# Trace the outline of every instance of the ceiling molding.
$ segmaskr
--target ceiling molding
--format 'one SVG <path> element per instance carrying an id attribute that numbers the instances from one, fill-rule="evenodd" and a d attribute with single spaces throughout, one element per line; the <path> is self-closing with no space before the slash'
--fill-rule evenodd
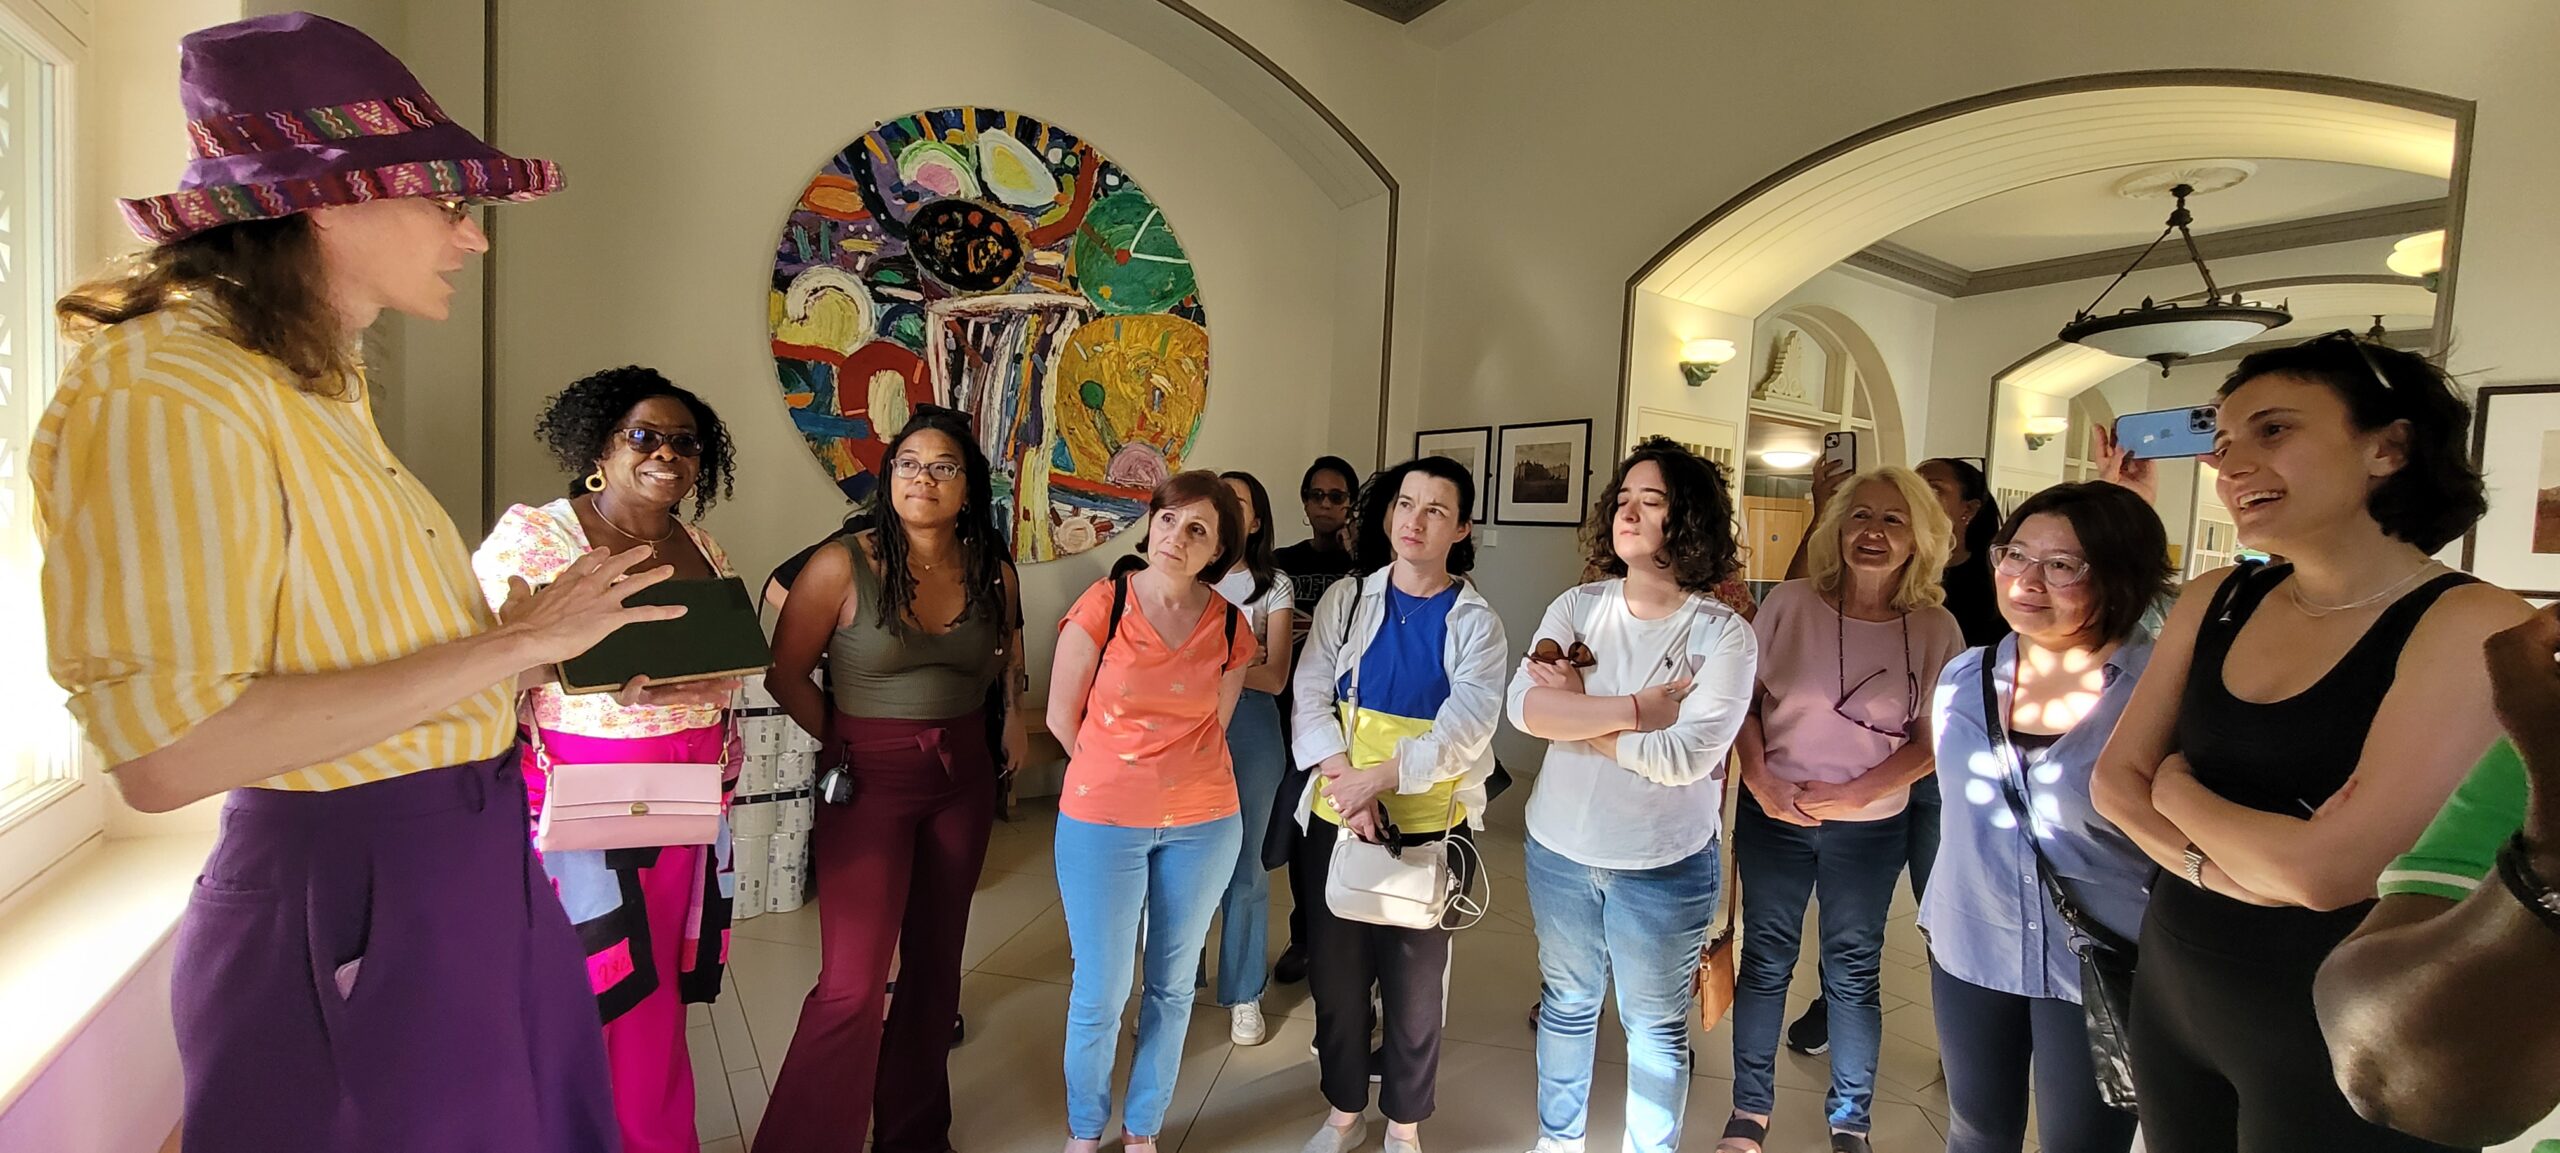
<path id="1" fill-rule="evenodd" d="M 1409 23 L 1442 4 L 1446 0 L 1348 0 L 1351 4 L 1400 23 Z"/>
<path id="2" fill-rule="evenodd" d="M 1974 273 L 1969 270 L 1888 241 L 1880 241 L 1846 258 L 1846 264 L 1937 295 L 1952 297 L 1965 295 Z"/>
<path id="3" fill-rule="evenodd" d="M 2146 246 L 2129 246 L 1977 271 L 1945 262 L 1888 241 L 1880 241 L 1849 257 L 1844 263 L 1926 291 L 1957 298 L 2005 292 L 2114 275 L 2143 253 Z M 2202 235 L 2196 239 L 2211 260 L 2422 232 L 2447 226 L 2451 207 L 2449 199 L 2439 198 L 2231 229 Z M 2183 247 L 2162 244 L 2138 267 L 2146 269 L 2188 264 Z M 2322 276 L 2320 282 L 2337 282 L 2340 277 Z"/>
<path id="4" fill-rule="evenodd" d="M 2450 206 L 2446 198 L 2433 199 L 2226 230 L 2198 236 L 2197 243 L 2210 260 L 2288 250 L 2349 241 L 2410 234 L 2445 226 Z M 2143 253 L 2145 245 L 2128 247 L 1984 270 L 1973 275 L 1966 285 L 1966 295 L 1980 295 L 2114 275 Z M 2159 245 L 2139 267 L 2149 269 L 2190 263 L 2183 246 Z"/>

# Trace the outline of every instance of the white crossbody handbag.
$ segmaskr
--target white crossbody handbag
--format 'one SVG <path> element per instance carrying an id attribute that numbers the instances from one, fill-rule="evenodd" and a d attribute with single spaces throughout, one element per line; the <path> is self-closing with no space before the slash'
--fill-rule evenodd
<path id="1" fill-rule="evenodd" d="M 1330 856 L 1324 896 L 1329 911 L 1345 920 L 1408 929 L 1467 928 L 1482 920 L 1489 908 L 1489 881 L 1485 901 L 1475 900 L 1466 893 L 1469 876 L 1483 876 L 1481 855 L 1457 827 L 1457 796 L 1452 789 L 1442 836 L 1434 840 L 1408 844 L 1390 821 L 1385 826 L 1383 843 L 1366 842 L 1346 827 L 1339 830 Z M 1358 715 L 1359 671 L 1355 660 L 1348 702 L 1354 724 Z M 1473 856 L 1472 867 L 1463 871 L 1456 867 L 1460 856 Z M 1459 925 L 1447 924 L 1453 910 L 1467 919 Z"/>
<path id="2" fill-rule="evenodd" d="M 1455 794 L 1451 796 L 1448 833 L 1432 841 L 1406 844 L 1391 822 L 1385 828 L 1385 843 L 1370 843 L 1343 827 L 1337 834 L 1329 862 L 1325 898 L 1330 912 L 1346 920 L 1409 929 L 1466 928 L 1481 920 L 1487 909 L 1465 892 L 1466 877 L 1457 866 L 1460 855 L 1476 855 L 1468 874 L 1482 875 L 1482 862 L 1471 841 L 1457 831 Z M 1462 924 L 1447 924 L 1452 910 L 1467 918 Z"/>

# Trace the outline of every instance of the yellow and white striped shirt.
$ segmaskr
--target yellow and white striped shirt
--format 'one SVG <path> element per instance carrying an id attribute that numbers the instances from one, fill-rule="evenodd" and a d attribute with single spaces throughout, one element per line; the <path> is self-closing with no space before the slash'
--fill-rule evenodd
<path id="1" fill-rule="evenodd" d="M 94 335 L 75 353 L 31 449 L 50 673 L 69 693 L 68 709 L 113 766 L 164 748 L 233 701 L 259 676 L 332 671 L 380 663 L 495 627 L 470 567 L 470 547 L 426 489 L 394 458 L 378 431 L 359 376 L 340 400 L 304 392 L 281 363 L 231 342 L 208 304 L 185 301 Z M 342 760 L 288 771 L 258 785 L 301 792 L 334 789 L 498 755 L 514 740 L 512 686 L 500 682 L 412 728 Z"/>

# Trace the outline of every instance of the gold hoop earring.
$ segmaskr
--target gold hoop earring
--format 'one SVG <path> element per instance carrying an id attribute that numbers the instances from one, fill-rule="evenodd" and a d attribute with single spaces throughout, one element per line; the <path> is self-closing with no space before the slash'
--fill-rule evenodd
<path id="1" fill-rule="evenodd" d="M 600 492 L 607 486 L 599 470 L 590 473 L 583 483 L 585 490 L 590 493 Z"/>

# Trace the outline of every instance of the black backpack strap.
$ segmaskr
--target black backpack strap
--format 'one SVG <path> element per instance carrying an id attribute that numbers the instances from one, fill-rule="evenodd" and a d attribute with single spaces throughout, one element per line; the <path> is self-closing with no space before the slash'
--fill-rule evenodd
<path id="1" fill-rule="evenodd" d="M 1116 634 L 1126 607 L 1128 591 L 1128 583 L 1125 575 L 1114 575 L 1111 579 L 1114 589 L 1112 605 L 1108 618 L 1106 634 L 1099 652 L 1107 649 Z"/>
<path id="2" fill-rule="evenodd" d="M 1241 609 L 1222 595 L 1218 595 L 1217 600 L 1226 607 L 1224 626 L 1226 661 L 1232 662 L 1236 637 L 1242 614 Z"/>

